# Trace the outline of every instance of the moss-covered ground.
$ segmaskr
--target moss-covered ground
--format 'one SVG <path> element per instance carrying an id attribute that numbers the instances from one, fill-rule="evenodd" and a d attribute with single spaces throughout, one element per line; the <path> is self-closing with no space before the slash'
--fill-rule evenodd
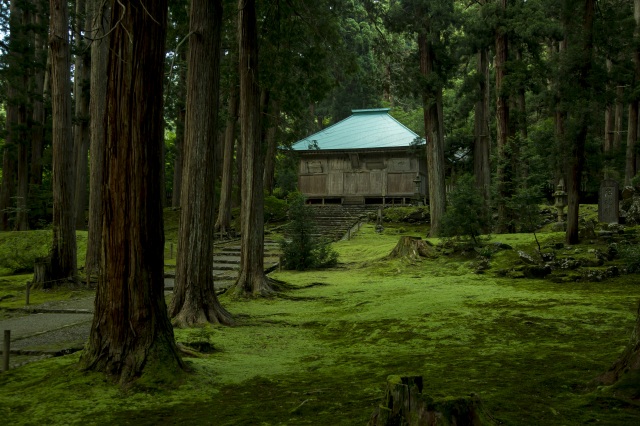
<path id="1" fill-rule="evenodd" d="M 640 291 L 637 275 L 625 275 L 600 282 L 563 282 L 505 277 L 489 272 L 478 274 L 474 271 L 475 254 L 454 253 L 431 260 L 380 260 L 391 252 L 400 235 L 423 235 L 421 228 L 387 226 L 383 234 L 376 234 L 372 225 L 364 225 L 355 238 L 335 244 L 341 263 L 335 268 L 319 271 L 274 273 L 272 277 L 288 282 L 295 288 L 270 299 L 234 299 L 223 294 L 221 302 L 236 318 L 237 326 L 174 330 L 178 343 L 207 348 L 199 358 L 185 358 L 191 370 L 163 385 L 140 385 L 124 390 L 108 382 L 103 375 L 78 371 L 78 354 L 37 362 L 0 375 L 0 424 L 77 424 L 364 425 L 382 397 L 388 374 L 423 375 L 426 392 L 435 397 L 455 397 L 476 393 L 497 424 L 524 425 L 640 424 L 640 406 L 633 397 L 639 390 L 592 387 L 589 382 L 613 363 L 628 341 L 635 320 Z M 532 234 L 497 237 L 493 239 L 523 250 L 535 248 Z M 504 268 L 507 254 L 495 253 L 490 261 Z M 543 243 L 554 243 L 555 234 L 544 234 Z"/>

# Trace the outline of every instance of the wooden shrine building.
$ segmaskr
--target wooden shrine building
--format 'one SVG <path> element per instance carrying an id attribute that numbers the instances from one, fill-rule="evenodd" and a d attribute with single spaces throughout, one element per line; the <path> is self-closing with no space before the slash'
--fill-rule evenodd
<path id="1" fill-rule="evenodd" d="M 407 204 L 426 201 L 427 191 L 426 160 L 418 154 L 421 149 L 424 153 L 424 144 L 418 149 L 414 143 L 420 140 L 419 136 L 391 116 L 388 108 L 353 110 L 351 116 L 310 136 L 295 143 L 291 148 L 299 154 L 298 188 L 301 193 L 307 197 L 307 202 L 314 204 Z"/>

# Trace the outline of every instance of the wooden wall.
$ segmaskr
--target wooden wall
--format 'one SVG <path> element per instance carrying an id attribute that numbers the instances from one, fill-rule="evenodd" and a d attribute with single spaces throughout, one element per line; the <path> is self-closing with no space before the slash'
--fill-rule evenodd
<path id="1" fill-rule="evenodd" d="M 426 161 L 406 152 L 393 151 L 369 153 L 363 152 L 320 153 L 302 154 L 299 167 L 299 190 L 308 197 L 348 197 L 352 196 L 373 197 L 411 197 L 415 192 L 415 185 L 414 180 L 418 172 L 421 176 L 421 194 L 425 196 L 427 187 L 426 176 Z"/>

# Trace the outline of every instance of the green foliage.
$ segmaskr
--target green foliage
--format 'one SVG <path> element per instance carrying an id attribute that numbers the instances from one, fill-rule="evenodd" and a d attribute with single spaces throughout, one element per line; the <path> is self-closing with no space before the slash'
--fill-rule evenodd
<path id="1" fill-rule="evenodd" d="M 450 237 L 463 237 L 470 238 L 476 244 L 478 244 L 478 238 L 489 225 L 488 213 L 486 209 L 484 201 L 481 195 L 475 187 L 473 177 L 469 175 L 465 175 L 460 178 L 456 184 L 455 189 L 448 194 L 448 204 L 446 212 L 442 219 L 441 230 L 443 236 Z"/>
<path id="2" fill-rule="evenodd" d="M 273 195 L 269 195 L 264 197 L 264 218 L 265 222 L 277 222 L 286 219 L 287 212 L 288 206 L 286 201 L 277 197 Z"/>
<path id="3" fill-rule="evenodd" d="M 49 250 L 51 245 L 52 236 L 51 231 L 30 231 L 26 232 L 10 232 L 0 233 L 0 275 L 9 275 L 24 272 L 33 271 L 34 263 L 36 258 L 47 256 Z"/>
<path id="4" fill-rule="evenodd" d="M 393 222 L 398 223 L 402 222 L 407 223 L 428 223 L 430 218 L 429 213 L 429 206 L 401 206 L 399 207 L 388 207 L 383 210 L 383 221 L 388 222 Z M 375 217 L 371 219 L 375 220 Z"/>
<path id="5" fill-rule="evenodd" d="M 622 244 L 618 245 L 616 254 L 618 255 L 626 267 L 628 272 L 632 273 L 636 273 L 640 272 L 640 247 L 636 244 Z"/>
<path id="6" fill-rule="evenodd" d="M 283 254 L 282 264 L 285 269 L 296 270 L 303 270 L 315 268 L 324 268 L 333 266 L 337 264 L 338 256 L 337 252 L 332 249 L 329 242 L 317 236 L 313 214 L 313 210 L 305 204 L 304 196 L 297 194 L 291 197 L 289 212 L 290 221 L 285 231 L 285 237 L 280 243 Z"/>

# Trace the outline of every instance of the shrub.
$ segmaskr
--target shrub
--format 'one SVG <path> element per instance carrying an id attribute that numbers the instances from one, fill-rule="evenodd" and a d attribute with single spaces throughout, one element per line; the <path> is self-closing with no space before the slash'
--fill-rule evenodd
<path id="1" fill-rule="evenodd" d="M 327 240 L 316 237 L 315 224 L 313 216 L 313 211 L 309 206 L 305 205 L 304 197 L 298 194 L 290 198 L 289 216 L 290 221 L 285 230 L 285 237 L 280 243 L 283 254 L 282 265 L 285 269 L 302 270 L 334 266 L 337 262 L 338 258 L 338 254 L 332 249 L 330 244 Z"/>
<path id="2" fill-rule="evenodd" d="M 454 190 L 448 194 L 448 208 L 441 221 L 441 235 L 447 237 L 465 237 L 471 239 L 474 244 L 478 244 L 477 237 L 482 234 L 489 224 L 488 213 L 481 195 L 474 185 L 473 177 L 469 175 L 464 175 L 459 180 Z"/>

